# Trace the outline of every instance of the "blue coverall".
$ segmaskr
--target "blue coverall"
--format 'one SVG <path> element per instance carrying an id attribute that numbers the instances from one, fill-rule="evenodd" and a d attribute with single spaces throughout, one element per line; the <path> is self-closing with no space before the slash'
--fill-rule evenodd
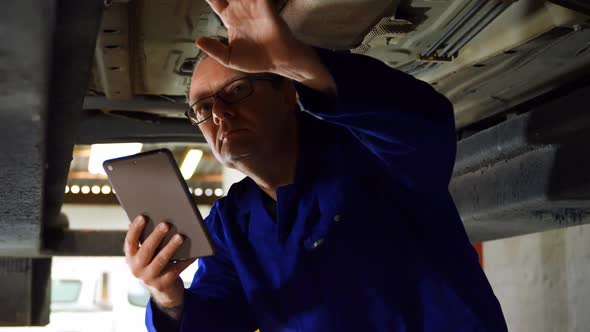
<path id="1" fill-rule="evenodd" d="M 260 327 L 262 332 L 391 331 L 507 331 L 500 306 L 479 264 L 448 190 L 455 158 L 456 142 L 453 112 L 451 103 L 427 84 L 369 57 L 318 49 L 318 54 L 335 79 L 338 91 L 335 99 L 296 83 L 296 88 L 304 111 L 298 114 L 299 152 L 294 183 L 277 189 L 276 221 L 263 205 L 263 193 L 249 177 L 233 185 L 227 196 L 217 201 L 205 221 L 217 250 L 217 255 L 200 259 L 192 285 L 186 291 L 181 331 L 253 331 Z M 146 314 L 146 325 L 150 331 L 167 331 L 167 321 L 150 300 Z"/>

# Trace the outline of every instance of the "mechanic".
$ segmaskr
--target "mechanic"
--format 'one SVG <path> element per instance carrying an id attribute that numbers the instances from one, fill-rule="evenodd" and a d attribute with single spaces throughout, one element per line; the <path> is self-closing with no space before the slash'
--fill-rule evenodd
<path id="1" fill-rule="evenodd" d="M 229 42 L 202 37 L 196 42 L 203 55 L 196 63 L 188 95 L 191 107 L 187 115 L 201 130 L 216 158 L 224 165 L 241 171 L 248 177 L 233 186 L 226 197 L 217 200 L 205 221 L 217 251 L 214 256 L 201 258 L 192 285 L 186 290 L 178 274 L 192 262 L 168 263 L 183 240 L 179 234 L 154 257 L 155 250 L 170 227 L 164 223 L 139 246 L 138 239 L 145 222 L 139 215 L 130 227 L 125 240 L 125 255 L 133 275 L 142 280 L 152 295 L 146 311 L 146 325 L 150 331 L 372 331 L 507 331 L 501 308 L 479 264 L 448 189 L 455 159 L 456 141 L 452 104 L 427 84 L 368 57 L 313 48 L 298 41 L 268 0 L 207 0 L 229 31 Z"/>

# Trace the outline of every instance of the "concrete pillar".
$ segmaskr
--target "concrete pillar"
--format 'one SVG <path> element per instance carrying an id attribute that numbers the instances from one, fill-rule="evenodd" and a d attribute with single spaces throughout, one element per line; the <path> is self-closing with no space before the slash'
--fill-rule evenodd
<path id="1" fill-rule="evenodd" d="M 510 332 L 533 332 L 554 331 L 558 332 L 575 331 L 587 331 L 590 326 L 590 245 L 590 225 L 583 225 L 489 242 L 484 242 L 484 268 L 492 286 L 502 306 Z"/>

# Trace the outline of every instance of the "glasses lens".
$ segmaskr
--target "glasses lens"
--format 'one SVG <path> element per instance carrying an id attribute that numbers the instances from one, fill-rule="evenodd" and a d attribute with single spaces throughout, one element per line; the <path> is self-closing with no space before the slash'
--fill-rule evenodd
<path id="1" fill-rule="evenodd" d="M 252 92 L 252 87 L 249 80 L 244 78 L 245 79 L 240 79 L 233 82 L 228 85 L 221 91 L 222 97 L 224 100 L 231 103 L 239 101 L 249 96 Z"/>
<path id="2" fill-rule="evenodd" d="M 210 97 L 199 101 L 193 105 L 190 114 L 193 119 L 197 121 L 194 122 L 199 122 L 207 119 L 211 116 L 213 108 L 214 102 L 214 97 Z"/>

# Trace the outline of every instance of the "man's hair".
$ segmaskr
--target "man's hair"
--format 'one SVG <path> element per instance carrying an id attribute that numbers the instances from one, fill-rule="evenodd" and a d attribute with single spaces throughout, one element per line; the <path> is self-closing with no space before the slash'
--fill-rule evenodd
<path id="1" fill-rule="evenodd" d="M 191 105 L 190 96 L 190 90 L 192 81 L 192 77 L 194 73 L 201 62 L 202 63 L 209 55 L 201 50 L 199 52 L 193 60 L 194 64 L 192 68 L 191 75 L 186 88 L 185 95 L 187 104 Z M 227 38 L 220 36 L 212 36 L 208 38 L 217 40 L 227 46 L 230 44 Z M 269 76 L 275 76 L 277 81 L 273 80 L 273 86 L 277 87 L 279 84 L 274 83 L 282 83 L 283 77 L 278 75 L 269 73 Z"/>

